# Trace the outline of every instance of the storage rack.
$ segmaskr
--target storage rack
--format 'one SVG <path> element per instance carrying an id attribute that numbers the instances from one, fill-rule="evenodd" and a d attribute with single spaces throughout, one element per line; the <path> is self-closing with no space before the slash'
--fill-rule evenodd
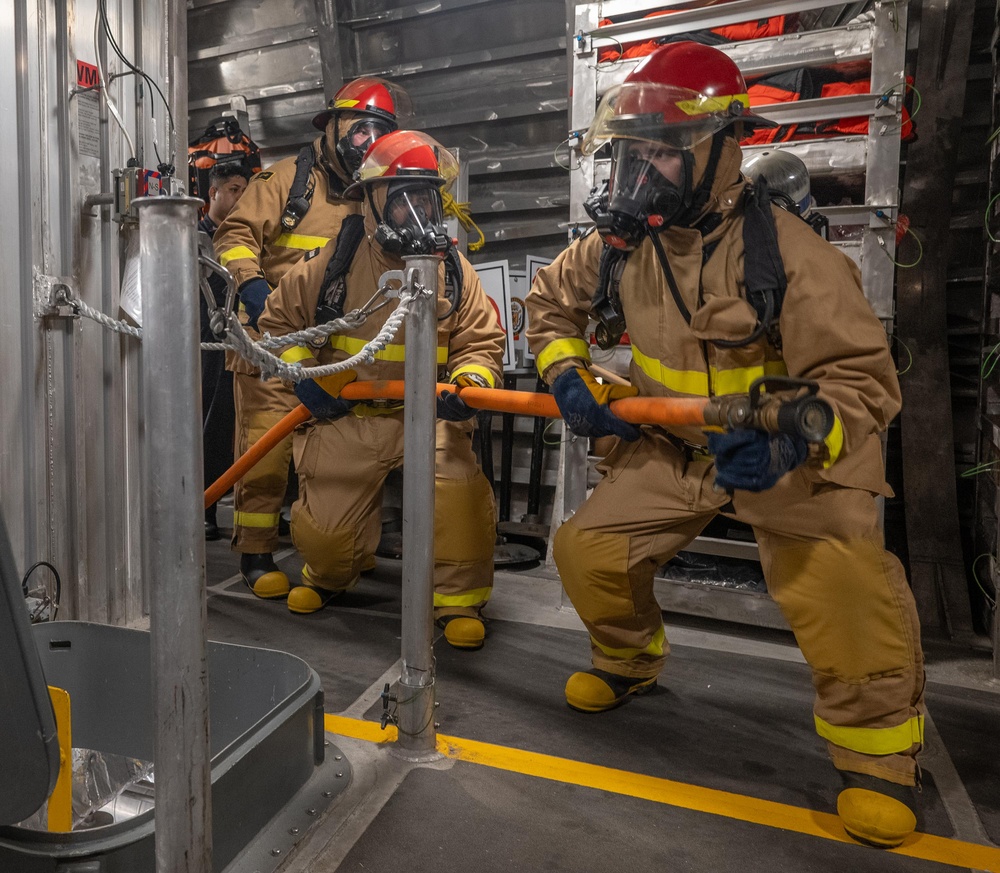
<path id="1" fill-rule="evenodd" d="M 750 146 L 744 151 L 785 148 L 799 156 L 809 169 L 814 187 L 843 188 L 850 202 L 818 208 L 830 221 L 830 240 L 860 265 L 865 296 L 889 333 L 893 327 L 893 294 L 899 190 L 901 109 L 905 96 L 904 72 L 907 13 L 906 0 L 876 1 L 867 15 L 850 23 L 829 27 L 822 24 L 859 13 L 867 4 L 836 4 L 826 0 L 741 0 L 713 5 L 696 0 L 668 3 L 637 0 L 610 0 L 577 5 L 568 50 L 571 73 L 570 144 L 578 146 L 602 94 L 625 78 L 639 60 L 598 64 L 599 49 L 796 12 L 816 29 L 717 46 L 734 60 L 748 80 L 796 68 L 834 68 L 851 73 L 870 73 L 871 88 L 868 94 L 811 99 L 759 107 L 755 111 L 780 124 L 796 124 L 859 116 L 869 117 L 868 134 Z M 777 610 L 763 594 L 699 585 L 660 585 L 658 591 L 664 609 L 769 626 L 785 626 Z M 586 495 L 587 439 L 562 442 L 552 520 L 552 531 L 578 507 Z M 609 176 L 610 161 L 576 153 L 570 176 L 570 241 L 580 235 L 590 224 L 582 205 L 589 191 Z M 718 537 L 699 537 L 687 550 L 715 555 L 756 559 L 756 543 Z M 649 12 L 671 9 L 670 15 L 644 18 Z M 599 27 L 603 18 L 617 22 Z"/>

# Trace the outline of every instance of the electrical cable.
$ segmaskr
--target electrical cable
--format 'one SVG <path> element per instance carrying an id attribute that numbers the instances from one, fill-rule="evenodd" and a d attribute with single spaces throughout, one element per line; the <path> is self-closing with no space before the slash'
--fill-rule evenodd
<path id="1" fill-rule="evenodd" d="M 894 334 L 890 334 L 891 338 L 906 351 L 908 357 L 908 361 L 906 365 L 903 369 L 897 371 L 897 376 L 901 376 L 908 372 L 913 367 L 913 356 L 911 351 L 907 345 Z"/>
<path id="2" fill-rule="evenodd" d="M 169 136 L 170 148 L 168 164 L 171 175 L 174 171 L 174 165 L 173 138 L 175 129 L 171 107 L 159 87 L 141 68 L 134 64 L 126 57 L 116 41 L 109 24 L 106 7 L 106 0 L 99 0 L 99 14 L 109 43 L 122 62 L 134 73 L 144 79 L 158 94 L 166 110 L 169 123 Z M 154 132 L 153 145 L 159 166 L 164 167 L 156 143 L 156 137 Z M 155 123 L 155 117 L 150 106 L 151 116 Z"/>
<path id="3" fill-rule="evenodd" d="M 54 620 L 58 610 L 61 597 L 61 580 L 58 572 L 52 564 L 46 561 L 38 561 L 29 567 L 22 578 L 22 593 L 25 598 L 29 598 L 28 580 L 33 571 L 40 567 L 47 567 L 54 577 L 55 585 L 55 598 L 50 598 L 47 591 L 43 590 L 39 599 L 39 605 L 29 614 L 30 620 L 34 623 L 42 613 L 46 607 L 51 607 L 51 612 L 47 620 Z"/>
<path id="4" fill-rule="evenodd" d="M 982 553 L 973 560 L 971 567 L 972 575 L 977 587 L 987 600 L 991 609 L 995 610 L 997 605 L 995 597 L 990 595 L 983 586 L 979 579 L 975 568 L 978 561 L 984 557 L 992 557 L 991 553 Z"/>
<path id="5" fill-rule="evenodd" d="M 108 90 L 108 85 L 101 59 L 101 53 L 99 49 L 99 36 L 101 20 L 100 13 L 95 17 L 94 40 L 94 47 L 100 87 L 98 88 L 99 98 L 103 97 L 111 115 L 123 133 L 128 146 L 130 158 L 134 160 L 136 156 L 136 150 L 130 134 Z"/>

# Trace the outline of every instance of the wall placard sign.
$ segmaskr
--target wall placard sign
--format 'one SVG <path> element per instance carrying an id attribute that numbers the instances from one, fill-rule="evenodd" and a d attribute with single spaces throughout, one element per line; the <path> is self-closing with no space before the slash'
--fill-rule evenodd
<path id="1" fill-rule="evenodd" d="M 509 264 L 507 260 L 475 264 L 474 267 L 484 289 L 496 312 L 498 322 L 503 330 L 506 338 L 503 359 L 503 370 L 514 369 L 516 365 L 513 336 L 511 328 L 511 310 Z"/>

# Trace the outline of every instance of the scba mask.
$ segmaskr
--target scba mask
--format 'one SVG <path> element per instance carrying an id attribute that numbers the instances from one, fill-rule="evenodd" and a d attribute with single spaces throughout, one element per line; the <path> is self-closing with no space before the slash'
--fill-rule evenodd
<path id="1" fill-rule="evenodd" d="M 373 118 L 363 118 L 354 122 L 340 138 L 336 145 L 336 150 L 348 170 L 353 173 L 357 171 L 361 165 L 364 156 L 369 147 L 379 138 L 389 133 L 394 129 L 390 122 Z"/>
<path id="2" fill-rule="evenodd" d="M 446 252 L 450 243 L 444 220 L 441 193 L 431 183 L 391 183 L 387 190 L 384 213 L 376 231 L 375 242 L 388 252 L 400 255 L 426 255 Z"/>
<path id="3" fill-rule="evenodd" d="M 662 143 L 624 139 L 612 142 L 612 168 L 607 194 L 591 198 L 585 206 L 605 242 L 619 250 L 630 250 L 639 245 L 650 229 L 664 229 L 676 223 L 691 205 L 691 177 L 692 157 L 690 152 L 676 149 Z"/>

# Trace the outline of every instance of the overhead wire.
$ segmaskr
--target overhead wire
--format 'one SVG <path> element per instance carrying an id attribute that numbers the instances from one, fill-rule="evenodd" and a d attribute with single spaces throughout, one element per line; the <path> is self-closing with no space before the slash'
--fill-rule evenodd
<path id="1" fill-rule="evenodd" d="M 99 98 L 104 100 L 112 117 L 122 132 L 128 146 L 130 158 L 136 159 L 136 150 L 130 134 L 108 89 L 108 82 L 106 78 L 102 62 L 99 44 L 99 36 L 101 24 L 101 17 L 99 13 L 95 16 L 94 39 L 94 46 L 99 85 Z"/>
<path id="2" fill-rule="evenodd" d="M 168 132 L 168 141 L 170 145 L 167 164 L 172 174 L 175 168 L 174 161 L 173 140 L 175 129 L 171 107 L 158 85 L 139 67 L 128 59 L 119 46 L 111 29 L 107 15 L 106 0 L 99 0 L 99 15 L 110 46 L 129 70 L 144 79 L 147 83 L 159 96 L 166 110 L 169 125 Z M 154 124 L 153 149 L 160 167 L 164 167 L 157 145 L 157 138 L 155 132 L 155 117 L 151 104 L 150 111 Z"/>

